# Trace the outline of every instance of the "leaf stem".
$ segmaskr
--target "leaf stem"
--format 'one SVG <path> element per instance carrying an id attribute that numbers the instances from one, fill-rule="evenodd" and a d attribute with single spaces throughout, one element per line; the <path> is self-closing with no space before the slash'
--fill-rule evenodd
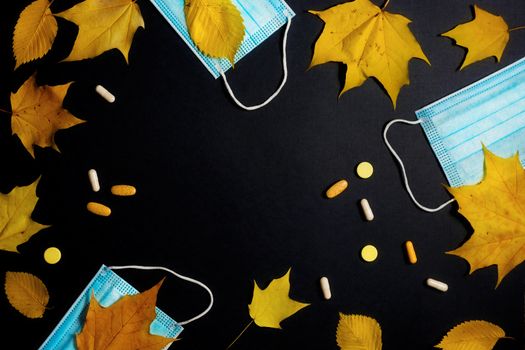
<path id="1" fill-rule="evenodd" d="M 525 26 L 520 26 L 518 27 L 512 28 L 508 30 L 509 33 L 513 31 L 525 29 Z"/>
<path id="2" fill-rule="evenodd" d="M 386 2 L 384 4 L 381 8 L 382 10 L 386 8 L 388 5 L 390 1 L 391 0 L 386 0 Z"/>
<path id="3" fill-rule="evenodd" d="M 250 326 L 253 324 L 254 320 L 252 318 L 252 321 L 245 326 L 245 327 L 241 332 L 233 341 L 227 348 L 228 349 L 230 349 L 242 335 L 249 327 Z"/>
<path id="4" fill-rule="evenodd" d="M 8 111 L 0 108 L 0 112 L 6 113 L 8 114 L 12 113 Z"/>

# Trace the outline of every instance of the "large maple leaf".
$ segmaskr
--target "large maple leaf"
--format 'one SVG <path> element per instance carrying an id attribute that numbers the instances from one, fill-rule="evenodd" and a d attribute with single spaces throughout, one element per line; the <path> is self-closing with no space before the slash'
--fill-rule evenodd
<path id="1" fill-rule="evenodd" d="M 347 66 L 345 85 L 340 94 L 342 94 L 352 88 L 362 85 L 368 77 L 374 77 L 381 83 L 389 95 L 395 108 L 398 95 L 402 86 L 409 84 L 408 67 L 409 61 L 413 58 L 418 58 L 430 64 L 417 41 L 408 27 L 410 20 L 402 15 L 389 13 L 368 0 L 357 0 L 332 7 L 324 11 L 309 11 L 322 19 L 325 23 L 324 30 L 315 45 L 311 67 L 328 62 L 341 62 Z"/>
<path id="2" fill-rule="evenodd" d="M 159 350 L 176 340 L 149 333 L 150 325 L 156 316 L 155 306 L 158 292 L 163 282 L 163 280 L 152 288 L 142 293 L 135 295 L 126 295 L 107 308 L 102 307 L 92 294 L 84 326 L 81 332 L 76 337 L 77 350 L 120 350 L 124 349 L 145 350 Z"/>
<path id="3" fill-rule="evenodd" d="M 498 157 L 483 146 L 485 161 L 485 177 L 479 184 L 446 189 L 455 197 L 459 205 L 459 211 L 470 223 L 474 230 L 472 236 L 461 247 L 446 253 L 459 256 L 467 260 L 470 265 L 470 274 L 478 269 L 497 264 L 498 272 L 497 287 L 505 276 L 514 268 L 525 260 L 525 171 L 522 167 L 517 153 L 513 157 L 507 158 Z"/>

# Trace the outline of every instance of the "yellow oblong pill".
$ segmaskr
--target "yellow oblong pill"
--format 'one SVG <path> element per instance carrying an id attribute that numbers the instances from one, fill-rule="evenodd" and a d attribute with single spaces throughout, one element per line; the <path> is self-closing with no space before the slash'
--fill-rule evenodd
<path id="1" fill-rule="evenodd" d="M 130 185 L 115 185 L 111 187 L 111 192 L 113 195 L 122 196 L 132 196 L 136 194 L 136 189 L 134 186 Z"/>
<path id="2" fill-rule="evenodd" d="M 96 215 L 107 217 L 111 214 L 111 209 L 108 207 L 102 204 L 95 202 L 89 202 L 87 205 L 87 210 Z"/>
<path id="3" fill-rule="evenodd" d="M 409 262 L 412 264 L 416 264 L 417 262 L 417 257 L 413 243 L 410 241 L 406 241 L 405 244 L 405 246 Z"/>
<path id="4" fill-rule="evenodd" d="M 326 197 L 330 199 L 334 198 L 339 195 L 344 191 L 346 190 L 348 186 L 348 182 L 346 180 L 342 179 L 332 185 L 326 192 Z"/>

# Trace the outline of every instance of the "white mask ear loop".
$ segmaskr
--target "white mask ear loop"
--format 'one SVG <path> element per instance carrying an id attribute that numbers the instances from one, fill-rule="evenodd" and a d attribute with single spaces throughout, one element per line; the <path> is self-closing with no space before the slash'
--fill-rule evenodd
<path id="1" fill-rule="evenodd" d="M 419 124 L 423 122 L 423 120 L 412 121 L 401 119 L 394 119 L 386 125 L 383 133 L 383 137 L 386 145 L 389 150 L 395 158 L 399 164 L 401 168 L 405 186 L 407 191 L 410 196 L 412 200 L 421 210 L 432 213 L 439 211 L 455 201 L 455 199 L 452 199 L 442 204 L 436 208 L 429 208 L 424 206 L 417 201 L 413 194 L 411 189 L 409 185 L 405 167 L 402 160 L 393 148 L 388 140 L 387 135 L 389 129 L 393 124 L 398 123 L 402 123 L 411 125 L 415 125 Z"/>
<path id="2" fill-rule="evenodd" d="M 283 79 L 280 86 L 278 88 L 267 100 L 260 104 L 252 106 L 247 106 L 238 100 L 229 84 L 225 74 L 219 64 L 215 62 L 216 67 L 223 79 L 226 88 L 231 97 L 236 104 L 240 107 L 246 110 L 251 111 L 259 109 L 265 106 L 271 102 L 281 91 L 287 81 L 288 76 L 287 59 L 286 49 L 287 45 L 287 41 L 289 30 L 291 26 L 292 18 L 286 10 L 284 13 L 287 18 L 287 24 L 284 35 L 283 40 Z"/>
<path id="3" fill-rule="evenodd" d="M 109 269 L 116 270 L 127 269 L 150 270 L 162 270 L 172 274 L 177 277 L 183 280 L 196 284 L 205 289 L 208 293 L 210 297 L 210 303 L 208 307 L 201 313 L 194 317 L 188 320 L 176 323 L 181 325 L 185 325 L 199 319 L 208 313 L 211 309 L 214 303 L 214 299 L 212 291 L 203 283 L 194 279 L 181 275 L 171 270 L 164 267 L 151 266 L 126 265 L 128 266 L 110 266 Z"/>

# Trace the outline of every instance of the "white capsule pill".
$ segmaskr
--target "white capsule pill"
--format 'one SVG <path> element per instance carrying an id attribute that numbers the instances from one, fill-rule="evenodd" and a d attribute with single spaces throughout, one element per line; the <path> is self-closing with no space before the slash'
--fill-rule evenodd
<path id="1" fill-rule="evenodd" d="M 331 298 L 331 292 L 328 278 L 326 277 L 322 277 L 320 280 L 320 284 L 323 295 L 326 300 L 332 299 Z"/>
<path id="2" fill-rule="evenodd" d="M 105 88 L 101 85 L 97 85 L 96 88 L 96 92 L 101 96 L 107 101 L 110 103 L 112 103 L 116 100 L 115 96 L 111 93 Z"/>
<path id="3" fill-rule="evenodd" d="M 100 186 L 98 177 L 97 173 L 95 169 L 91 169 L 88 171 L 88 175 L 92 188 L 92 189 L 94 192 L 98 192 L 100 190 Z"/>
<path id="4" fill-rule="evenodd" d="M 374 215 L 371 208 L 369 203 L 367 199 L 361 199 L 360 204 L 364 215 L 367 221 L 371 221 L 374 219 Z"/>
<path id="5" fill-rule="evenodd" d="M 448 290 L 448 286 L 446 283 L 430 278 L 428 278 L 426 282 L 428 286 L 436 289 L 440 291 L 445 292 Z"/>

